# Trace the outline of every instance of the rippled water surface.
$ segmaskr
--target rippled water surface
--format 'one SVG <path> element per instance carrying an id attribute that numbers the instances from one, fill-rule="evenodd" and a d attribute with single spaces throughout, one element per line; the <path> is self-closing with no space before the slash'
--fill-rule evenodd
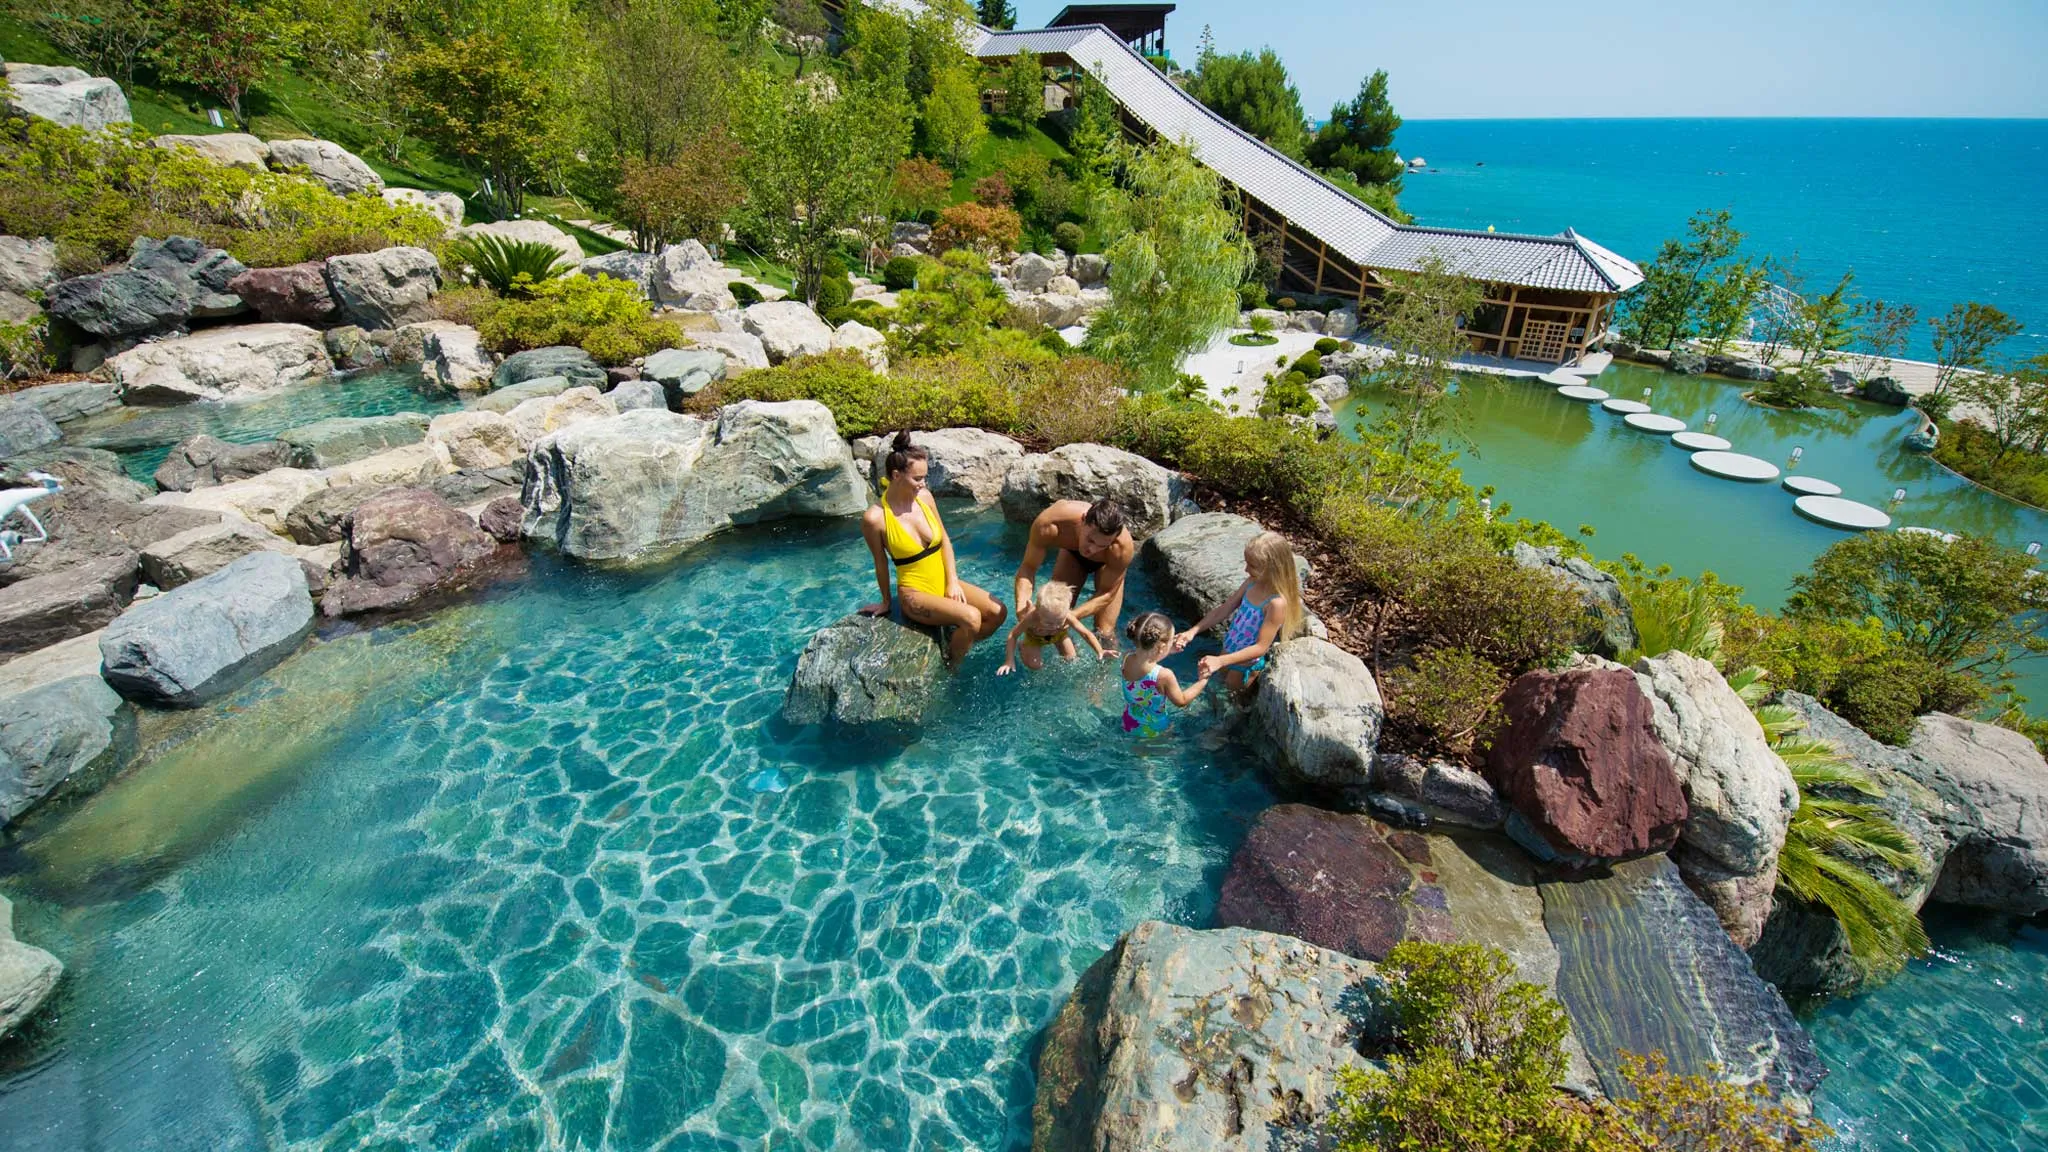
<path id="1" fill-rule="evenodd" d="M 1155 916 L 1205 926 L 1226 858 L 1270 795 L 1234 744 L 1208 751 L 1202 708 L 1161 746 L 1140 753 L 1117 730 L 1113 666 L 1074 667 L 997 681 L 993 644 L 976 653 L 919 743 L 904 750 L 824 738 L 776 719 L 784 685 L 806 636 L 872 594 L 866 552 L 847 524 L 740 533 L 653 574 L 597 574 L 545 562 L 521 589 L 408 626 L 331 638 L 248 690 L 165 753 L 3 857 L 21 931 L 67 959 L 59 995 L 0 1058 L 0 1147 L 12 1149 L 485 1148 L 1012 1148 L 1027 1145 L 1031 1046 L 1081 970 L 1136 920 Z M 991 516 L 956 516 L 966 577 L 1000 589 L 1020 535 Z"/>

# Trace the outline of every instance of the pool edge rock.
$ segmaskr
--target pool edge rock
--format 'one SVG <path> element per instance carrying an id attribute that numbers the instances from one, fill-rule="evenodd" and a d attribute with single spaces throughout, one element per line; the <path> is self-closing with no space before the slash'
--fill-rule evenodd
<path id="1" fill-rule="evenodd" d="M 216 572 L 130 608 L 105 629 L 100 642 L 105 678 L 123 697 L 170 707 L 190 707 L 212 699 L 274 666 L 292 652 L 314 627 L 314 608 L 304 568 L 295 558 L 274 552 L 259 552 L 244 556 Z"/>
<path id="2" fill-rule="evenodd" d="M 4 895 L 0 895 L 0 1041 L 4 1039 L 33 1014 L 48 996 L 62 975 L 63 965 L 55 956 L 43 949 L 18 941 L 14 934 L 12 904 Z"/>
<path id="3" fill-rule="evenodd" d="M 818 631 L 805 646 L 785 694 L 782 715 L 788 723 L 804 725 L 830 722 L 848 727 L 914 733 L 944 676 L 943 651 L 933 631 L 901 624 L 888 618 L 853 614 Z"/>

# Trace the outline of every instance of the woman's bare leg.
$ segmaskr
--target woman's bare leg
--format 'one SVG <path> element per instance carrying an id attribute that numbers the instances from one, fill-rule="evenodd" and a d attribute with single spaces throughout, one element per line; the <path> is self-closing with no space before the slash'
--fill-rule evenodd
<path id="1" fill-rule="evenodd" d="M 927 626 L 952 629 L 947 652 L 948 668 L 956 668 L 976 641 L 983 637 L 983 614 L 974 605 L 909 589 L 898 589 L 906 618 Z"/>
<path id="2" fill-rule="evenodd" d="M 967 603 L 975 608 L 980 614 L 982 622 L 976 637 L 977 642 L 993 636 L 1004 624 L 1008 616 L 1008 608 L 996 600 L 987 591 L 976 585 L 963 582 L 962 587 Z"/>

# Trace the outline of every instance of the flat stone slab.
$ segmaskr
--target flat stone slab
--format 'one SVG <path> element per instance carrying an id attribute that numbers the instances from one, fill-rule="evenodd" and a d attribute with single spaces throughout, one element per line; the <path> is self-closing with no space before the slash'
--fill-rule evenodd
<path id="1" fill-rule="evenodd" d="M 1799 495 L 1828 496 L 1839 496 L 1843 490 L 1839 485 L 1818 478 L 1795 475 L 1787 475 L 1782 482 L 1782 486 L 1787 490 Z"/>
<path id="2" fill-rule="evenodd" d="M 1601 351 L 1587 354 L 1576 364 L 1566 366 L 1562 371 L 1573 373 L 1589 378 L 1601 374 L 1613 363 L 1614 358 L 1611 352 Z"/>
<path id="3" fill-rule="evenodd" d="M 1684 431 L 1687 423 L 1676 418 L 1648 412 L 1629 414 L 1625 419 L 1625 423 L 1636 430 L 1661 435 L 1667 435 Z"/>
<path id="4" fill-rule="evenodd" d="M 1769 462 L 1753 456 L 1725 451 L 1701 451 L 1693 454 L 1690 459 L 1693 466 L 1711 475 L 1734 480 L 1760 482 L 1776 479 L 1780 474 L 1780 468 Z"/>
<path id="5" fill-rule="evenodd" d="M 1721 437 L 1707 433 L 1687 431 L 1677 433 L 1672 436 L 1673 444 L 1688 451 L 1701 452 L 1724 452 L 1732 447 L 1731 442 Z"/>
<path id="6" fill-rule="evenodd" d="M 1615 398 L 1603 402 L 1602 407 L 1607 411 L 1626 415 L 1651 412 L 1650 406 L 1640 401 Z"/>
<path id="7" fill-rule="evenodd" d="M 1851 530 L 1873 530 L 1888 527 L 1891 523 L 1891 517 L 1879 509 L 1840 497 L 1809 495 L 1800 497 L 1793 502 L 1798 512 L 1809 519 L 1833 527 Z"/>
<path id="8" fill-rule="evenodd" d="M 1539 381 L 1554 387 L 1573 386 L 1583 384 L 1585 377 L 1561 368 L 1543 374 L 1537 377 Z"/>
<path id="9" fill-rule="evenodd" d="M 1583 402 L 1595 402 L 1607 400 L 1610 394 L 1605 391 L 1594 387 L 1580 385 L 1573 385 L 1557 388 L 1557 394 L 1568 399 Z"/>

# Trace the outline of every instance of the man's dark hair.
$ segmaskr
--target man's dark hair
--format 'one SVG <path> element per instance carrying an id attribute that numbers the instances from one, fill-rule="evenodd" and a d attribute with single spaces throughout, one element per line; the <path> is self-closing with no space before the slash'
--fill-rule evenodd
<path id="1" fill-rule="evenodd" d="M 1083 522 L 1105 535 L 1116 536 L 1123 532 L 1126 526 L 1124 513 L 1120 506 L 1111 499 L 1105 498 L 1094 502 L 1083 516 Z"/>

